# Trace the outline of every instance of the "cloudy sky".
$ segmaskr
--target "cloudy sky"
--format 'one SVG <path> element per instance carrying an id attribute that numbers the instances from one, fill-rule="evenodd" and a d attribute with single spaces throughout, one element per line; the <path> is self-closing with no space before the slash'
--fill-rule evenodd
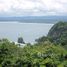
<path id="1" fill-rule="evenodd" d="M 0 0 L 0 16 L 40 16 L 53 15 L 67 15 L 67 0 Z"/>

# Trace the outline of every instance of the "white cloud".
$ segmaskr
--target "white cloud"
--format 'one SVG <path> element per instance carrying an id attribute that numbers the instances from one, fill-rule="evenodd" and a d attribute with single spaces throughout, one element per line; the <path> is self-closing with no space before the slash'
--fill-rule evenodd
<path id="1" fill-rule="evenodd" d="M 3 15 L 1 14 L 9 15 L 13 15 L 17 16 L 20 15 L 18 16 L 23 15 L 66 15 L 67 13 L 67 8 L 66 10 L 67 6 L 67 0 L 0 0 L 0 14 Z"/>

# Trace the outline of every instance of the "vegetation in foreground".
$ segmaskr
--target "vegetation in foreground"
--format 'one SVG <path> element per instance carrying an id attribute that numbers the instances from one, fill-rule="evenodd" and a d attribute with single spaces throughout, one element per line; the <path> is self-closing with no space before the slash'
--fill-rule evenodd
<path id="1" fill-rule="evenodd" d="M 67 67 L 67 50 L 63 48 L 63 47 L 58 45 L 54 45 L 54 44 L 48 41 L 44 41 L 46 42 L 40 44 L 36 44 L 32 45 L 28 44 L 22 48 L 19 46 L 17 45 L 19 44 L 10 43 L 8 40 L 4 39 L 0 41 L 0 67 Z"/>
<path id="2" fill-rule="evenodd" d="M 52 37 L 50 37 L 46 36 L 48 37 L 43 37 L 36 40 L 37 42 L 37 43 L 33 45 L 29 44 L 29 43 L 22 47 L 21 48 L 19 44 L 15 44 L 13 41 L 12 44 L 9 40 L 5 39 L 0 40 L 0 67 L 67 67 L 67 50 L 65 47 L 66 44 L 67 46 L 66 42 L 64 40 L 65 43 L 63 43 L 65 45 L 63 45 L 62 46 L 62 42 L 59 42 L 58 44 L 58 42 L 54 40 L 53 42 Z"/>

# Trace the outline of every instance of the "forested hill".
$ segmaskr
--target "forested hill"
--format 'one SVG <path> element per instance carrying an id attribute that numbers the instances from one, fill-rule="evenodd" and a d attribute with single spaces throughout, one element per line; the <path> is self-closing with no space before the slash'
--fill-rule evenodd
<path id="1" fill-rule="evenodd" d="M 23 16 L 21 17 L 0 17 L 0 21 L 2 22 L 3 20 L 4 22 L 11 21 L 17 21 L 23 23 L 21 22 L 32 23 L 56 23 L 58 21 L 67 21 L 67 16 Z"/>
<path id="2" fill-rule="evenodd" d="M 61 43 L 63 45 L 67 44 L 67 23 L 63 22 L 58 22 L 60 23 L 55 24 L 50 30 L 48 34 L 48 37 L 51 37 L 53 41 L 54 42 Z"/>
<path id="3" fill-rule="evenodd" d="M 60 44 L 66 48 L 67 48 L 67 22 L 63 22 L 61 21 L 57 23 L 49 30 L 51 31 L 49 31 L 47 36 L 40 37 L 39 39 L 36 39 L 36 42 L 41 43 L 48 40 L 52 42 L 53 43 Z"/>

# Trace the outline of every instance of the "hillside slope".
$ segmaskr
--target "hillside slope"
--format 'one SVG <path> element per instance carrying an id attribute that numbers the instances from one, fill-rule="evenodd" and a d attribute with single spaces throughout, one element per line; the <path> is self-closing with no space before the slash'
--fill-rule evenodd
<path id="1" fill-rule="evenodd" d="M 50 30 L 47 36 L 51 38 L 53 42 L 57 43 L 61 43 L 62 45 L 66 45 L 67 43 L 67 23 L 63 22 L 58 22 L 60 23 L 56 23 Z"/>

